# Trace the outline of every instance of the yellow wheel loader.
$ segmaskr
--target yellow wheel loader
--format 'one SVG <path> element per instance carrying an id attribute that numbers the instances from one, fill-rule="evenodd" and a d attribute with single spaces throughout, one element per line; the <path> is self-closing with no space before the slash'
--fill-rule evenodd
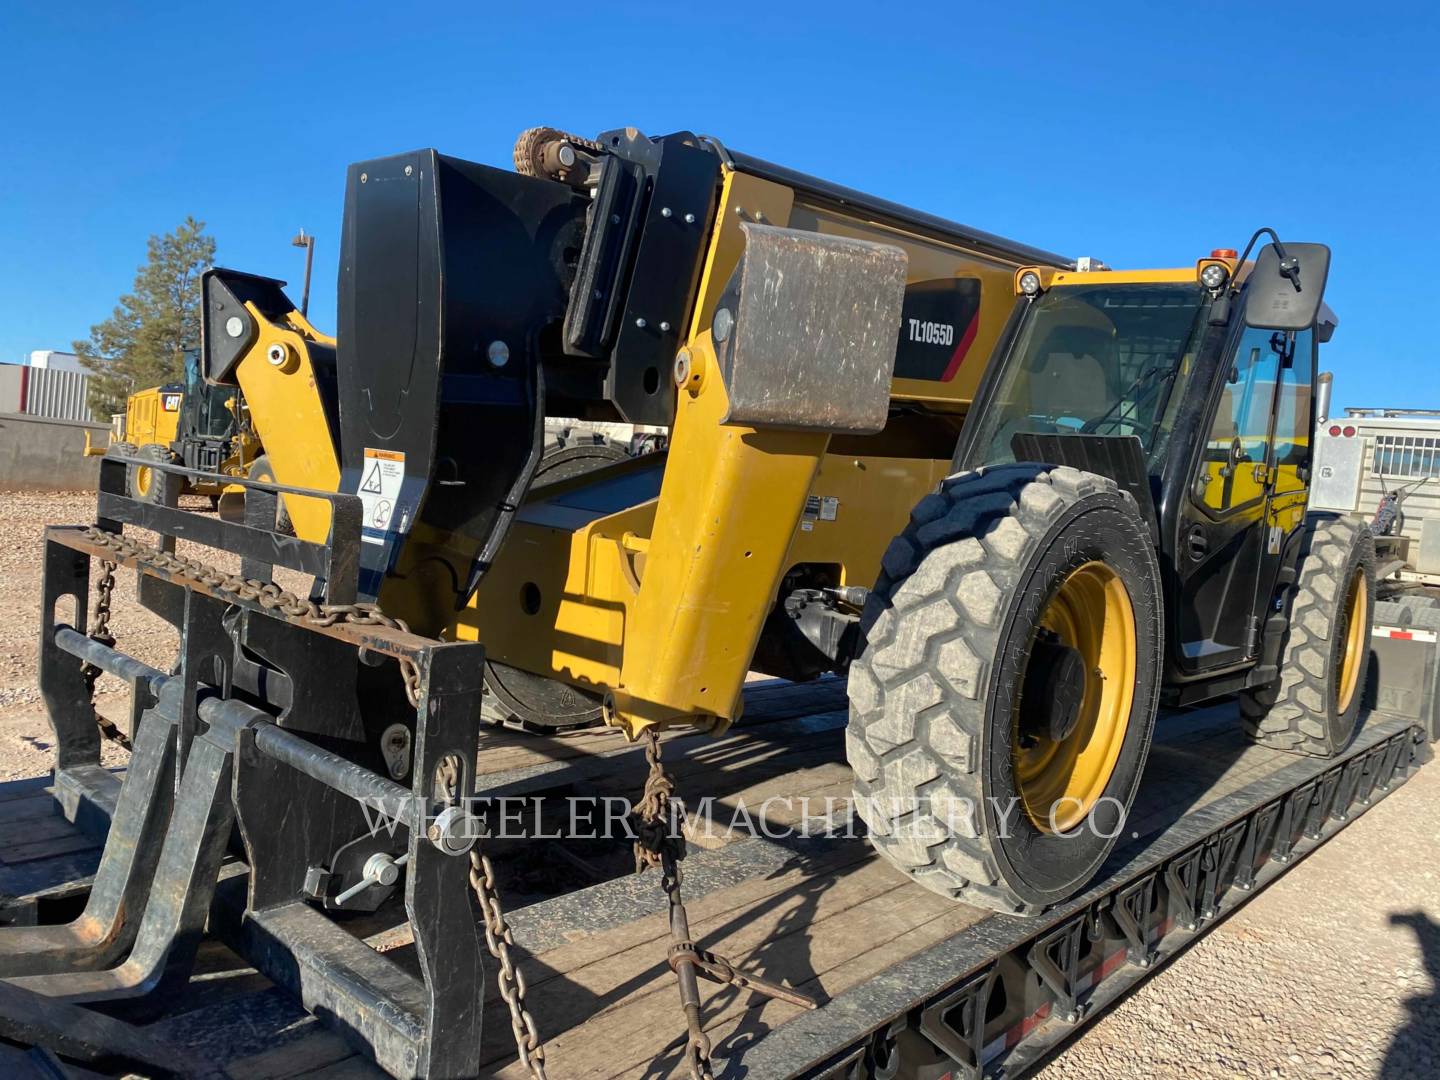
<path id="1" fill-rule="evenodd" d="M 233 820 L 251 873 L 234 931 L 281 981 L 301 981 L 307 1005 L 363 1032 L 372 1054 L 395 1074 L 467 1075 L 477 1051 L 478 938 L 465 896 L 468 875 L 495 935 L 504 929 L 467 814 L 485 677 L 533 714 L 598 715 L 649 749 L 648 826 L 667 792 L 655 731 L 685 725 L 720 733 L 739 720 L 747 672 L 800 680 L 848 672 L 855 806 L 877 850 L 918 884 L 979 906 L 1032 915 L 1081 891 L 1120 835 L 1142 771 L 1158 706 L 1239 694 L 1254 738 L 1305 754 L 1338 754 L 1354 732 L 1374 595 L 1373 542 L 1349 521 L 1306 513 L 1317 350 L 1336 324 L 1323 302 L 1329 249 L 1261 237 L 1172 269 L 1125 271 L 1032 248 L 731 151 L 712 138 L 615 130 L 591 140 L 539 128 L 520 138 L 513 173 L 425 150 L 354 164 L 347 175 L 336 336 L 316 331 L 274 280 L 219 268 L 204 275 L 202 374 L 214 385 L 238 387 L 264 440 L 271 478 L 247 480 L 247 523 L 210 522 L 124 497 L 112 469 L 103 477 L 97 528 L 48 533 L 44 690 L 75 785 L 103 783 L 81 768 L 99 753 L 82 662 L 135 679 L 147 770 L 130 774 L 114 819 L 132 840 L 169 812 L 167 769 L 181 776 L 172 819 L 190 823 L 165 871 L 183 877 L 185 902 L 154 934 L 177 949 L 208 899 Z M 182 629 L 178 675 L 144 672 L 101 639 L 54 623 L 55 599 L 84 596 L 90 557 L 140 569 L 143 600 Z M 569 475 L 540 476 L 547 416 L 668 428 L 667 450 Z M 424 988 L 395 991 L 334 918 L 347 904 L 372 910 L 402 888 Z M 705 1057 L 694 978 L 719 962 L 690 943 L 671 850 L 658 840 L 650 855 L 665 866 L 692 1061 Z M 127 523 L 242 555 L 240 575 L 136 544 Z M 357 802 L 408 799 L 399 831 L 377 837 Z M 272 583 L 275 565 L 314 576 L 309 598 Z M 27 959 L 27 971 L 75 963 L 73 948 Z M 126 939 L 120 927 L 83 955 L 86 964 Z M 295 535 L 275 533 L 275 499 L 284 497 Z"/>
<path id="2" fill-rule="evenodd" d="M 136 499 L 158 504 L 172 503 L 181 494 L 204 495 L 218 501 L 227 489 L 239 496 L 240 490 L 220 479 L 166 473 L 152 468 L 153 462 L 179 464 L 199 472 L 224 477 L 258 475 L 266 475 L 262 449 L 247 417 L 243 399 L 233 387 L 211 386 L 200 377 L 198 351 L 190 350 L 184 356 L 185 381 L 144 389 L 129 396 L 123 418 L 115 418 L 108 447 L 92 447 L 87 431 L 85 456 L 102 456 L 109 451 L 133 460 L 128 473 L 129 494 Z"/>

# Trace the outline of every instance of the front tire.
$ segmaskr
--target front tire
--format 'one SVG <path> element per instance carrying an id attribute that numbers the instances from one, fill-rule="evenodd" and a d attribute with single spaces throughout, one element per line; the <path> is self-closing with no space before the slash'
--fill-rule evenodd
<path id="1" fill-rule="evenodd" d="M 850 669 L 847 753 L 855 774 L 856 807 L 876 848 L 907 875 L 936 892 L 999 911 L 1033 914 L 1074 894 L 1088 882 L 1119 836 L 1146 758 L 1157 708 L 1161 662 L 1159 570 L 1150 537 L 1132 498 L 1108 479 L 1069 468 L 1019 463 L 952 477 L 916 507 L 906 530 L 891 545 L 861 621 L 862 645 Z"/>
<path id="2" fill-rule="evenodd" d="M 1278 679 L 1266 686 L 1241 693 L 1241 713 L 1248 735 L 1256 742 L 1275 749 L 1327 758 L 1342 752 L 1355 735 L 1363 692 L 1375 603 L 1376 557 L 1373 536 L 1363 522 L 1323 513 L 1307 515 L 1290 617 L 1280 655 Z"/>
<path id="3" fill-rule="evenodd" d="M 154 505 L 176 506 L 183 489 L 184 479 L 181 475 L 165 472 L 151 467 L 149 463 L 172 464 L 175 457 L 169 449 L 158 444 L 146 444 L 136 451 L 127 472 L 127 483 L 131 498 Z"/>
<path id="4" fill-rule="evenodd" d="M 248 470 L 248 480 L 272 484 L 277 483 L 273 469 L 266 455 L 262 454 L 253 460 Z M 276 500 L 276 513 L 275 532 L 285 535 L 294 535 L 293 524 L 286 503 L 286 496 L 280 493 Z"/>

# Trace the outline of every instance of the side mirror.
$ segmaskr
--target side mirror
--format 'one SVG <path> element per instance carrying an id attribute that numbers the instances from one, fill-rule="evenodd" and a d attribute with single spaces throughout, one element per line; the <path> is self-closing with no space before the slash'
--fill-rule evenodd
<path id="1" fill-rule="evenodd" d="M 1314 325 L 1322 303 L 1331 257 L 1329 246 L 1316 243 L 1288 243 L 1284 246 L 1285 256 L 1281 257 L 1276 245 L 1272 243 L 1262 248 L 1246 281 L 1245 324 L 1251 328 L 1284 331 L 1303 331 Z"/>

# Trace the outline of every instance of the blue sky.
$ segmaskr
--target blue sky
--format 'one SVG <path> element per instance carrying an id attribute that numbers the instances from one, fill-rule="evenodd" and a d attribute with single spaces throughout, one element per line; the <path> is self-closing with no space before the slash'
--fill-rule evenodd
<path id="1" fill-rule="evenodd" d="M 516 132 L 541 122 L 585 134 L 630 124 L 656 134 L 684 128 L 713 135 L 744 151 L 1049 249 L 1100 256 L 1114 266 L 1186 264 L 1217 246 L 1241 247 L 1256 225 L 1273 224 L 1284 238 L 1328 241 L 1336 251 L 1328 296 L 1342 323 L 1323 363 L 1337 373 L 1337 403 L 1440 407 L 1434 324 L 1439 311 L 1429 262 L 1440 245 L 1440 111 L 1435 90 L 1440 24 L 1435 5 L 997 3 L 665 4 L 59 4 L 8 0 L 0 17 L 7 57 L 0 84 L 0 361 L 68 343 L 108 314 L 143 258 L 146 238 L 193 214 L 209 223 L 223 265 L 299 281 L 302 255 L 288 241 L 302 225 L 318 237 L 312 317 L 332 329 L 339 225 L 346 163 L 427 145 L 483 163 L 507 164 Z"/>

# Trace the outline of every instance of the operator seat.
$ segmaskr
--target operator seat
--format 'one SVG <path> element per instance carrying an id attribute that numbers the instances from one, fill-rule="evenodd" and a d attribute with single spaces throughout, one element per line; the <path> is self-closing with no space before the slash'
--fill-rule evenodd
<path id="1" fill-rule="evenodd" d="M 1100 416 L 1114 403 L 1111 374 L 1115 368 L 1113 337 L 1105 331 L 1089 327 L 1060 326 L 1050 331 L 1038 353 L 1044 358 L 1031 377 L 1031 404 L 1033 413 L 1053 417 L 1069 416 L 1084 421 Z"/>

